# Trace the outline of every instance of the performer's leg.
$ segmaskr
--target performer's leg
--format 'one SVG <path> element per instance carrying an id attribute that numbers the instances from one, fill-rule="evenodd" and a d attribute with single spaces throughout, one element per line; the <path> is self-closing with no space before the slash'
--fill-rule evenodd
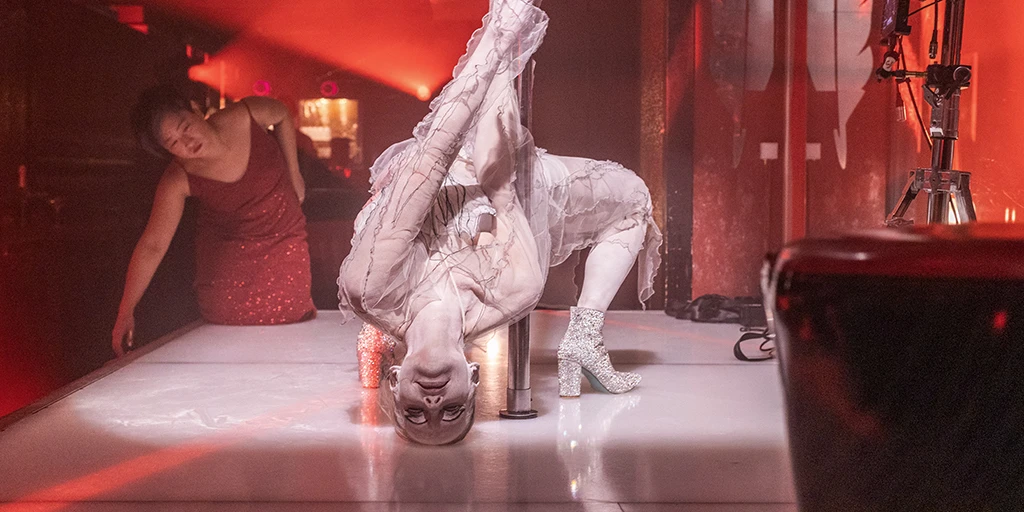
<path id="1" fill-rule="evenodd" d="M 395 340 L 388 335 L 380 331 L 370 324 L 364 323 L 362 329 L 358 335 L 356 348 L 360 383 L 365 388 L 378 388 L 382 375 L 383 369 L 390 367 L 394 362 Z"/>
<path id="2" fill-rule="evenodd" d="M 577 306 L 603 311 L 607 309 L 619 288 L 636 261 L 636 257 L 643 245 L 648 228 L 646 218 L 650 211 L 650 196 L 647 188 L 642 179 L 634 175 L 615 180 L 615 187 L 624 190 L 629 197 L 642 198 L 642 202 L 637 204 L 640 210 L 635 213 L 639 219 L 611 225 L 604 229 L 600 234 L 596 244 L 592 247 L 585 266 L 584 281 Z"/>
<path id="3" fill-rule="evenodd" d="M 638 224 L 627 229 L 616 232 L 607 238 L 597 243 L 590 251 L 585 267 L 584 281 L 577 306 L 602 311 L 606 311 L 612 300 L 634 264 L 645 237 L 647 228 L 646 224 Z"/>
<path id="4" fill-rule="evenodd" d="M 478 181 L 496 208 L 506 201 L 496 196 L 502 191 L 509 192 L 516 167 L 515 155 L 522 142 L 522 128 L 519 121 L 518 106 L 511 83 L 501 84 L 494 82 L 488 98 L 488 107 L 482 114 L 477 125 L 473 142 L 472 164 Z"/>
<path id="5" fill-rule="evenodd" d="M 478 181 L 486 192 L 505 186 L 512 180 L 515 164 L 513 156 L 521 143 L 522 127 L 520 123 L 518 99 L 514 87 L 513 60 L 515 52 L 510 52 L 492 80 L 482 105 L 482 109 L 473 133 L 473 138 L 466 141 L 471 153 L 472 164 Z"/>
<path id="6" fill-rule="evenodd" d="M 602 332 L 605 311 L 633 265 L 644 242 L 650 220 L 650 195 L 644 182 L 633 173 L 614 163 L 560 157 L 569 172 L 569 217 L 567 221 L 567 236 L 593 245 L 586 265 L 583 288 L 577 307 L 571 309 L 569 327 L 559 347 L 560 396 L 577 396 L 580 391 L 581 369 L 586 371 L 591 383 L 614 393 L 626 392 L 640 383 L 640 375 L 616 371 L 612 366 L 604 345 Z"/>
<path id="7" fill-rule="evenodd" d="M 501 2 L 502 9 L 498 12 L 492 12 L 489 25 L 485 28 L 479 43 L 467 57 L 464 65 L 442 93 L 438 108 L 430 125 L 424 145 L 424 152 L 434 157 L 445 157 L 448 166 L 456 154 L 476 111 L 484 104 L 493 83 L 503 86 L 510 81 L 510 77 L 498 77 L 500 67 L 509 70 L 507 63 L 517 32 L 534 8 L 529 0 Z"/>

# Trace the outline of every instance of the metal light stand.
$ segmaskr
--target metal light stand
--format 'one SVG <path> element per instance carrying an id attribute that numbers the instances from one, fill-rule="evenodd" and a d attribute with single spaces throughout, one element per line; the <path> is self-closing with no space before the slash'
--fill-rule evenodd
<path id="1" fill-rule="evenodd" d="M 508 359 L 506 401 L 506 408 L 499 411 L 500 417 L 510 419 L 525 419 L 536 418 L 538 414 L 532 407 L 532 393 L 530 383 L 530 315 L 527 316 L 508 327 Z M 532 128 L 532 92 L 535 62 L 531 60 L 525 67 L 517 80 L 517 88 L 519 93 L 521 121 L 527 129 Z M 516 178 L 518 196 L 525 211 L 529 211 L 529 204 L 532 199 L 532 166 L 530 161 L 521 167 L 522 171 Z M 539 8 L 542 0 L 534 0 L 533 4 Z"/>
<path id="2" fill-rule="evenodd" d="M 921 191 L 928 193 L 928 223 L 949 223 L 948 210 L 952 206 L 956 224 L 977 219 L 970 190 L 970 173 L 952 169 L 955 144 L 958 138 L 959 110 L 962 89 L 969 86 L 971 78 L 971 67 L 961 65 L 961 57 L 965 0 L 946 0 L 946 6 L 941 65 L 930 65 L 926 73 L 900 71 L 890 75 L 899 78 L 910 76 L 922 76 L 926 77 L 925 98 L 932 108 L 930 135 L 933 142 L 931 167 L 912 170 L 900 201 L 887 217 L 886 225 L 896 227 L 914 223 L 904 217 L 911 203 Z"/>

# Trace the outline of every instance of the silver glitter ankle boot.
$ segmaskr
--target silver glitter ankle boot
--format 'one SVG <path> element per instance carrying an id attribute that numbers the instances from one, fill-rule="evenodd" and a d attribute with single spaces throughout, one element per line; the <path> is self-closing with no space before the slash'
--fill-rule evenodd
<path id="1" fill-rule="evenodd" d="M 632 389 L 640 382 L 641 377 L 634 373 L 616 371 L 613 367 L 603 342 L 602 331 L 605 314 L 601 311 L 587 308 L 573 307 L 570 311 L 570 324 L 557 350 L 560 397 L 575 397 L 580 395 L 581 376 L 585 374 L 594 389 L 611 393 L 623 393 Z"/>
<path id="2" fill-rule="evenodd" d="M 378 330 L 370 324 L 364 323 L 362 329 L 358 335 L 356 349 L 360 382 L 364 388 L 378 388 L 383 374 L 383 369 L 391 366 L 394 361 L 394 351 L 396 343 L 392 337 Z"/>

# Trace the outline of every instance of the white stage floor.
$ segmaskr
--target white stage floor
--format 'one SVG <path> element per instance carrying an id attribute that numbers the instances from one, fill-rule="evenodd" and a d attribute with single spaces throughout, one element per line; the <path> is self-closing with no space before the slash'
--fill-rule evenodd
<path id="1" fill-rule="evenodd" d="M 398 511 L 665 512 L 795 511 L 780 381 L 776 362 L 745 363 L 734 360 L 731 346 L 740 333 L 736 325 L 696 324 L 673 319 L 660 312 L 611 312 L 604 333 L 616 367 L 643 374 L 641 387 L 625 395 L 598 394 L 584 382 L 582 398 L 558 398 L 554 348 L 568 321 L 567 311 L 533 313 L 532 383 L 536 420 L 502 420 L 496 412 L 504 406 L 506 383 L 505 334 L 493 336 L 470 354 L 483 365 L 475 426 L 463 443 L 445 447 L 414 446 L 398 438 L 376 405 L 375 391 L 359 387 L 354 346 L 359 323 L 341 324 L 338 312 L 323 311 L 314 322 L 278 327 L 234 327 L 203 325 L 176 334 L 129 357 L 128 363 L 98 379 L 5 428 L 0 438 L 0 512 L 29 510 L 138 511 L 193 510 L 238 511 L 263 510 Z"/>

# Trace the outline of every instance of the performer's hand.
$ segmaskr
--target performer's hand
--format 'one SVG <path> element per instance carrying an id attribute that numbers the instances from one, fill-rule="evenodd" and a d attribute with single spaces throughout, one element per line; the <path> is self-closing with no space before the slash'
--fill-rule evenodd
<path id="1" fill-rule="evenodd" d="M 112 334 L 112 348 L 117 357 L 122 357 L 125 353 L 126 349 L 130 350 L 134 348 L 134 333 L 135 321 L 133 312 L 124 313 L 123 312 L 118 315 Z"/>

